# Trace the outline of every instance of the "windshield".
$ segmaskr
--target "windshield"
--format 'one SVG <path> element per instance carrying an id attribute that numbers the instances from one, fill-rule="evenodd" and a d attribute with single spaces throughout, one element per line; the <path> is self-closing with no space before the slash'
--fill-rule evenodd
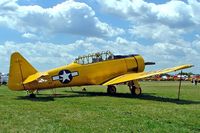
<path id="1" fill-rule="evenodd" d="M 77 58 L 76 58 L 74 62 L 80 64 L 87 64 L 99 62 L 109 60 L 114 59 L 114 55 L 109 51 L 105 51 L 107 52 L 101 52 L 90 54 L 84 56 L 80 56 Z"/>

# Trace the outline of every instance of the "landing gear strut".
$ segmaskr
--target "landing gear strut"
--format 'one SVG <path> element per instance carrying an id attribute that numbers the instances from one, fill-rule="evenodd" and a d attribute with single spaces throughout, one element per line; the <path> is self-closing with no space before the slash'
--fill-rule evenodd
<path id="1" fill-rule="evenodd" d="M 107 89 L 107 93 L 110 94 L 116 94 L 116 87 L 113 85 L 109 85 Z"/>
<path id="2" fill-rule="evenodd" d="M 138 81 L 134 80 L 136 81 L 130 81 L 128 84 L 130 91 L 133 96 L 140 96 L 142 94 L 142 90 L 140 86 L 139 85 Z"/>

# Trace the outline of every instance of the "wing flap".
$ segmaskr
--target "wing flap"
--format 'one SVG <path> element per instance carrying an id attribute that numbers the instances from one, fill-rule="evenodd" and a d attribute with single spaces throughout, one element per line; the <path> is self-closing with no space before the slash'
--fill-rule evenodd
<path id="1" fill-rule="evenodd" d="M 155 71 L 146 72 L 134 73 L 130 73 L 119 76 L 103 84 L 104 86 L 116 84 L 125 82 L 133 80 L 141 79 L 147 77 L 153 76 L 155 75 L 167 73 L 179 70 L 189 68 L 194 66 L 189 64 L 188 65 L 184 65 L 178 66 L 171 68 L 164 69 Z"/>
<path id="2" fill-rule="evenodd" d="M 48 73 L 44 72 L 38 72 L 36 73 L 32 75 L 31 75 L 23 81 L 23 84 L 26 84 L 34 81 L 40 78 L 40 77 L 48 75 Z"/>

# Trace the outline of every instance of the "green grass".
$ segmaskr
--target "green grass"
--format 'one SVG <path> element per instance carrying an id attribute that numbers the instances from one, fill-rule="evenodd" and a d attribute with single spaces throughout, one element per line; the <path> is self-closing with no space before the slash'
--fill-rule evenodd
<path id="1" fill-rule="evenodd" d="M 42 91 L 41 90 L 36 99 L 31 99 L 26 96 L 26 92 L 16 92 L 8 90 L 6 86 L 0 86 L 0 132 L 11 132 L 15 133 L 30 132 L 83 132 L 130 132 L 173 132 L 178 132 L 182 133 L 195 132 L 200 132 L 200 83 L 196 86 L 188 82 L 183 82 L 181 90 L 180 101 L 177 100 L 178 82 L 172 82 L 141 82 L 141 86 L 143 89 L 143 95 L 140 97 L 132 97 L 129 93 L 127 86 L 117 86 L 118 95 L 112 96 L 106 95 L 106 87 L 100 86 L 94 86 L 86 87 L 87 91 L 82 93 L 81 87 L 74 87 L 72 92 L 70 88 L 62 88 L 56 90 L 56 97 L 52 97 L 52 90 Z"/>

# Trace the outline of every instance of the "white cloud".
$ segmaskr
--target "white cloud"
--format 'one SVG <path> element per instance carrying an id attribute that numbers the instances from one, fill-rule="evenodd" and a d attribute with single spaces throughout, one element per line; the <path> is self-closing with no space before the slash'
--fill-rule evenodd
<path id="1" fill-rule="evenodd" d="M 0 2 L 0 24 L 8 26 L 8 27 L 23 33 L 35 34 L 44 35 L 51 35 L 63 33 L 64 34 L 72 34 L 86 36 L 95 36 L 99 37 L 114 36 L 124 33 L 123 29 L 117 28 L 112 27 L 106 23 L 102 22 L 95 16 L 95 12 L 86 4 L 73 1 L 72 0 L 66 1 L 51 8 L 44 8 L 37 5 L 29 6 L 23 6 L 16 4 L 16 0 L 10 1 L 6 0 L 5 2 Z"/>
<path id="2" fill-rule="evenodd" d="M 159 26 L 156 24 L 143 24 L 145 25 L 140 25 L 134 26 L 130 29 L 129 30 L 129 31 L 132 35 L 140 38 L 144 38 L 149 39 L 156 40 L 160 42 L 172 42 L 178 40 L 181 36 L 181 35 L 185 33 L 186 32 L 182 29 L 175 29 L 171 30 L 168 26 L 161 24 Z"/>
<path id="3" fill-rule="evenodd" d="M 104 9 L 105 10 L 112 13 L 116 15 L 119 15 L 127 19 L 136 23 L 141 23 L 139 22 L 146 23 L 153 23 L 158 22 L 167 25 L 171 27 L 181 27 L 190 26 L 194 24 L 199 24 L 199 22 L 194 21 L 193 17 L 195 18 L 200 17 L 199 13 L 195 12 L 199 10 L 199 8 L 196 8 L 200 3 L 195 0 L 191 0 L 187 1 L 190 3 L 186 3 L 182 1 L 177 0 L 168 2 L 163 4 L 159 4 L 149 3 L 142 0 L 124 0 L 122 1 L 110 0 L 108 1 L 99 1 L 99 5 L 100 3 Z"/>
<path id="4" fill-rule="evenodd" d="M 39 40 L 41 40 L 41 37 L 38 37 L 37 35 L 30 33 L 25 33 L 21 36 L 28 39 Z"/>
<path id="5" fill-rule="evenodd" d="M 1 51 L 0 54 L 0 59 L 4 66 L 0 68 L 0 71 L 7 72 L 9 67 L 9 56 L 13 51 L 18 51 L 34 65 L 39 70 L 47 70 L 56 67 L 68 64 L 69 63 L 74 60 L 77 56 L 95 52 L 100 51 L 104 51 L 109 50 L 115 54 L 141 54 L 146 61 L 155 61 L 157 65 L 150 69 L 158 69 L 170 67 L 187 63 L 193 64 L 197 67 L 199 66 L 198 61 L 200 58 L 200 40 L 196 40 L 191 43 L 190 42 L 180 41 L 175 45 L 171 43 L 156 43 L 153 45 L 149 45 L 145 46 L 138 43 L 134 41 L 130 41 L 120 37 L 117 37 L 114 41 L 110 41 L 102 39 L 96 38 L 87 38 L 84 40 L 78 40 L 73 43 L 65 45 L 61 44 L 46 43 L 42 42 L 32 43 L 21 43 L 7 42 L 1 45 L 0 46 Z M 199 72 L 198 69 L 193 68 L 191 71 L 195 72 Z"/>
<path id="6" fill-rule="evenodd" d="M 196 31 L 194 32 L 200 33 L 200 13 L 199 15 L 200 9 L 200 2 L 196 0 L 188 0 L 188 2 L 177 0 L 170 1 L 163 4 L 159 4 L 149 3 L 142 0 L 121 0 L 117 1 L 117 0 L 102 1 L 98 0 L 100 5 L 102 5 L 102 9 L 108 13 L 114 14 L 115 15 L 121 17 L 129 22 L 132 28 L 128 30 L 132 32 L 134 37 L 146 38 L 147 37 L 159 42 L 162 41 L 168 41 L 172 39 L 173 38 L 177 39 L 177 36 L 179 39 L 182 35 L 191 34 L 189 33 Z"/>
<path id="7" fill-rule="evenodd" d="M 108 24 L 101 21 L 97 18 L 93 9 L 86 4 L 72 1 L 67 1 L 50 8 L 45 8 L 38 6 L 21 6 L 16 3 L 16 0 L 9 1 L 7 0 L 0 1 L 0 24 L 21 32 L 23 37 L 35 40 L 40 40 L 41 35 L 70 34 L 85 36 L 88 36 L 84 39 L 80 39 L 70 44 L 58 44 L 42 42 L 28 43 L 24 43 L 6 42 L 0 45 L 0 59 L 5 66 L 0 71 L 8 71 L 9 65 L 9 55 L 14 51 L 20 51 L 35 66 L 40 70 L 45 70 L 67 64 L 79 55 L 105 50 L 109 50 L 117 54 L 142 54 L 147 61 L 155 61 L 159 69 L 187 63 L 191 63 L 197 66 L 200 59 L 200 41 L 199 37 L 200 31 L 199 26 L 200 18 L 199 9 L 200 3 L 195 0 L 190 0 L 186 3 L 179 1 L 170 1 L 164 4 L 157 5 L 140 0 L 124 0 L 118 1 L 114 0 L 104 1 L 100 1 L 106 11 L 121 17 L 128 21 L 127 24 L 130 27 L 125 37 L 119 37 L 118 35 L 124 32 L 124 30 L 119 28 L 113 28 Z M 189 42 L 182 36 L 195 31 L 196 36 L 195 40 Z M 153 40 L 151 45 L 143 45 L 135 40 L 142 38 Z M 134 40 L 127 40 L 130 33 L 137 38 Z M 97 37 L 112 37 L 111 40 L 102 39 Z M 200 71 L 194 68 L 194 72 Z M 115 38 L 112 36 L 118 36 Z"/>

